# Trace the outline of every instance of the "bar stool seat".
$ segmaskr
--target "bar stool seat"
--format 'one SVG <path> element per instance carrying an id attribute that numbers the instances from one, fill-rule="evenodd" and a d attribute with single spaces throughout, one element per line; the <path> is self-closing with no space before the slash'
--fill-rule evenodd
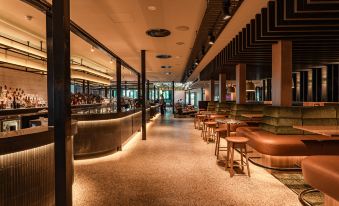
<path id="1" fill-rule="evenodd" d="M 215 152 L 216 157 L 217 155 L 217 159 L 219 159 L 219 152 L 222 151 L 227 151 L 226 148 L 228 147 L 221 147 L 220 144 L 220 140 L 222 135 L 220 134 L 224 133 L 226 138 L 227 134 L 227 127 L 220 127 L 216 129 L 215 128 L 216 137 Z M 224 149 L 226 150 L 221 150 Z"/>
<path id="2" fill-rule="evenodd" d="M 236 149 L 240 149 L 240 155 L 241 159 L 240 166 L 243 172 L 244 168 L 244 167 L 246 164 L 248 176 L 250 177 L 250 172 L 248 160 L 248 155 L 246 145 L 249 140 L 248 138 L 244 137 L 228 137 L 226 138 L 227 144 L 227 153 L 225 171 L 228 167 L 229 163 L 230 163 L 230 176 L 233 177 L 234 175 L 234 150 Z M 246 159 L 246 163 L 244 163 L 243 158 L 244 155 Z"/>

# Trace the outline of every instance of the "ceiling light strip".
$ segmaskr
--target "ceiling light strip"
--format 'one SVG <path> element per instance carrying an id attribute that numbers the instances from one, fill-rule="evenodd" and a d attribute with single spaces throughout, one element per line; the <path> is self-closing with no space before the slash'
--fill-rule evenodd
<path id="1" fill-rule="evenodd" d="M 90 81 L 106 85 L 110 85 L 110 80 L 105 79 L 100 77 L 98 77 L 81 72 L 73 70 L 71 72 L 71 78 L 74 79 L 81 79 Z"/>
<path id="2" fill-rule="evenodd" d="M 3 62 L 15 65 L 29 68 L 34 69 L 39 71 L 43 71 L 45 72 L 47 71 L 47 67 L 45 63 L 44 62 L 40 63 L 35 62 L 28 59 L 24 59 L 9 55 L 4 53 L 0 53 L 0 61 Z"/>
<path id="3" fill-rule="evenodd" d="M 105 78 L 111 80 L 109 79 L 113 79 L 113 77 L 109 75 L 105 74 L 104 74 L 93 69 L 83 65 L 71 65 L 71 69 L 76 70 L 84 71 L 95 75 L 99 76 L 103 78 Z"/>
<path id="4" fill-rule="evenodd" d="M 20 51 L 25 52 L 29 54 L 30 54 L 43 58 L 47 59 L 47 54 L 45 52 L 37 50 L 37 49 L 27 46 L 29 45 L 24 45 L 15 41 L 9 39 L 4 37 L 0 36 L 0 44 L 11 48 L 16 49 Z"/>

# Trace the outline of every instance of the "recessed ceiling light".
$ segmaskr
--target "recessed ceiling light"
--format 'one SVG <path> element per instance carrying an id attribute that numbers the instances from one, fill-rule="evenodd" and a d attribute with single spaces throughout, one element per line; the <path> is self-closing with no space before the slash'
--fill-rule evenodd
<path id="1" fill-rule="evenodd" d="M 175 44 L 180 45 L 184 45 L 184 42 L 178 42 Z"/>
<path id="2" fill-rule="evenodd" d="M 161 66 L 161 68 L 168 69 L 169 69 L 173 67 L 169 65 L 163 65 L 165 66 Z"/>
<path id="3" fill-rule="evenodd" d="M 165 72 L 166 75 L 171 75 L 173 73 L 169 72 Z"/>
<path id="4" fill-rule="evenodd" d="M 176 27 L 177 30 L 182 31 L 188 31 L 189 29 L 189 27 L 187 26 L 180 26 Z"/>
<path id="5" fill-rule="evenodd" d="M 27 21 L 31 21 L 33 18 L 34 17 L 30 15 L 26 15 L 25 18 Z"/>
<path id="6" fill-rule="evenodd" d="M 169 30 L 165 29 L 149 29 L 151 30 L 147 30 L 146 33 L 148 35 L 152 37 L 166 37 L 170 35 L 172 33 Z"/>
<path id="7" fill-rule="evenodd" d="M 172 58 L 172 56 L 167 54 L 160 54 L 156 56 L 157 58 L 164 59 Z"/>
<path id="8" fill-rule="evenodd" d="M 158 9 L 154 6 L 148 6 L 147 9 L 151 11 L 154 11 Z"/>

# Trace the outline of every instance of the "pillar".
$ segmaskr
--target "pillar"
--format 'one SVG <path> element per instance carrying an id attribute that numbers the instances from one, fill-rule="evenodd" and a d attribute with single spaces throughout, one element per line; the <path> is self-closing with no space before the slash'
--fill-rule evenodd
<path id="1" fill-rule="evenodd" d="M 220 73 L 219 76 L 219 102 L 226 101 L 226 74 L 224 73 Z"/>
<path id="2" fill-rule="evenodd" d="M 281 40 L 277 43 L 272 45 L 272 106 L 292 106 L 292 41 L 288 40 Z"/>
<path id="3" fill-rule="evenodd" d="M 107 85 L 104 89 L 104 94 L 106 99 L 108 96 L 108 90 Z"/>
<path id="4" fill-rule="evenodd" d="M 209 89 L 207 94 L 206 95 L 206 100 L 209 101 L 214 101 L 215 95 L 215 84 L 214 80 L 210 80 Z"/>
<path id="5" fill-rule="evenodd" d="M 140 83 L 141 85 L 140 80 L 141 82 L 140 74 L 138 74 L 138 83 L 137 87 L 138 93 L 138 100 L 142 99 L 141 98 L 141 90 L 140 85 L 141 87 Z"/>
<path id="6" fill-rule="evenodd" d="M 154 83 L 153 85 L 153 101 L 155 101 L 156 97 L 156 87 Z"/>
<path id="7" fill-rule="evenodd" d="M 201 101 L 204 101 L 204 94 L 205 96 L 204 92 L 204 88 L 201 88 Z"/>
<path id="8" fill-rule="evenodd" d="M 86 89 L 84 88 L 86 87 L 85 84 L 85 80 L 83 80 L 82 83 L 82 94 L 85 94 L 86 90 L 85 92 Z"/>
<path id="9" fill-rule="evenodd" d="M 151 81 L 147 80 L 147 90 L 146 97 L 148 98 L 146 98 L 149 102 L 150 98 L 150 82 Z"/>
<path id="10" fill-rule="evenodd" d="M 236 67 L 236 103 L 239 104 L 245 104 L 246 102 L 246 64 L 237 64 Z"/>
<path id="11" fill-rule="evenodd" d="M 71 144 L 72 140 L 70 135 L 71 131 L 71 103 L 70 84 L 71 80 L 70 63 L 70 4 L 69 0 L 64 0 L 62 1 L 53 1 L 52 10 L 52 15 L 47 13 L 46 18 L 47 50 L 49 59 L 47 69 L 48 67 L 48 97 L 52 97 L 49 101 L 53 101 L 53 103 L 49 103 L 49 113 L 54 113 L 49 116 L 49 125 L 54 126 L 54 133 L 55 179 L 55 206 L 72 206 L 72 182 L 73 178 L 72 161 L 69 157 L 72 155 Z"/>
<path id="12" fill-rule="evenodd" d="M 121 82 L 122 84 L 121 77 L 121 61 L 122 60 L 118 59 L 116 61 L 116 81 L 117 79 L 116 84 L 116 99 L 117 112 L 121 112 L 122 111 L 121 106 Z"/>
<path id="13" fill-rule="evenodd" d="M 141 75 L 142 93 L 142 140 L 146 140 L 146 87 L 145 89 L 146 83 L 146 52 L 145 50 L 141 50 Z"/>
<path id="14" fill-rule="evenodd" d="M 125 97 L 129 96 L 127 94 L 127 89 L 128 91 L 127 86 L 127 81 L 125 81 L 124 89 L 125 91 Z"/>
<path id="15" fill-rule="evenodd" d="M 175 84 L 173 80 L 172 83 L 172 113 L 175 114 Z"/>

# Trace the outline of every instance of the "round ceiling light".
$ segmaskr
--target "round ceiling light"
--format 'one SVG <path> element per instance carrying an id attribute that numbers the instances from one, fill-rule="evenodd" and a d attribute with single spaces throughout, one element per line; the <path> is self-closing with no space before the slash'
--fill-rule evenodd
<path id="1" fill-rule="evenodd" d="M 165 66 L 161 66 L 161 68 L 165 69 L 169 69 L 173 67 L 169 65 L 163 65 Z"/>
<path id="2" fill-rule="evenodd" d="M 168 30 L 164 29 L 149 29 L 151 30 L 147 30 L 146 33 L 148 35 L 152 37 L 166 37 L 170 35 L 172 33 Z"/>
<path id="3" fill-rule="evenodd" d="M 175 44 L 180 45 L 184 45 L 184 42 L 178 42 Z"/>
<path id="4" fill-rule="evenodd" d="M 162 59 L 168 59 L 173 57 L 170 55 L 164 54 L 160 54 L 155 57 Z"/>
<path id="5" fill-rule="evenodd" d="M 171 75 L 173 73 L 169 72 L 165 72 L 166 75 Z"/>
<path id="6" fill-rule="evenodd" d="M 157 7 L 150 5 L 152 6 L 148 6 L 147 9 L 151 11 L 153 11 L 157 10 Z"/>
<path id="7" fill-rule="evenodd" d="M 189 27 L 187 26 L 180 26 L 176 27 L 177 30 L 182 31 L 188 31 L 189 29 Z"/>
<path id="8" fill-rule="evenodd" d="M 30 15 L 26 15 L 25 18 L 27 21 L 31 21 L 33 18 L 34 17 Z"/>

